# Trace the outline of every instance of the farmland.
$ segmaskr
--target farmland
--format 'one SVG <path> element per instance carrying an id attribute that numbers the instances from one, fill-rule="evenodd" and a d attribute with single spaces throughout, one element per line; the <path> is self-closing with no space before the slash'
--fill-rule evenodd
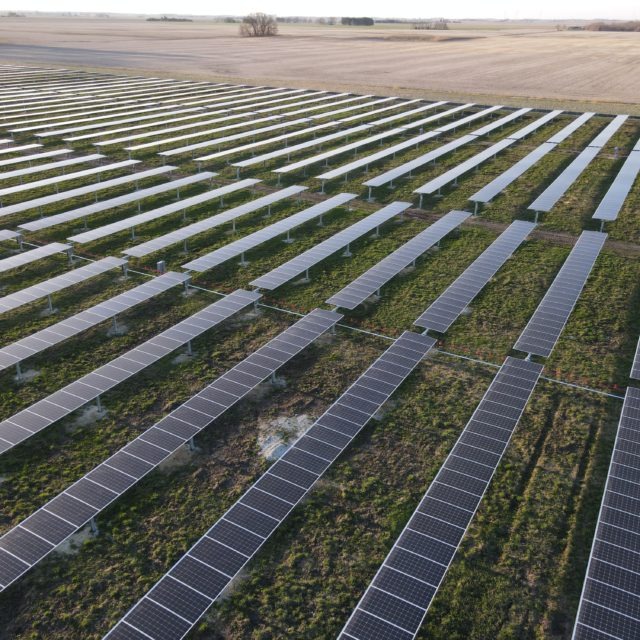
<path id="1" fill-rule="evenodd" d="M 341 320 L 254 388 L 95 516 L 96 533 L 86 524 L 0 594 L 0 638 L 102 638 L 273 464 L 264 443 L 276 443 L 283 452 L 405 331 L 422 332 L 412 324 L 513 222 L 534 220 L 530 204 L 612 120 L 607 107 L 592 116 L 473 216 L 471 195 L 571 124 L 577 115 L 568 111 L 537 125 L 544 111 L 501 108 L 489 113 L 480 99 L 447 116 L 459 96 L 483 95 L 477 85 L 437 83 L 427 72 L 414 87 L 403 57 L 417 43 L 398 30 L 373 30 L 380 42 L 355 46 L 395 47 L 396 81 L 415 96 L 452 92 L 446 104 L 384 100 L 383 83 L 374 97 L 326 95 L 310 91 L 288 94 L 285 89 L 190 85 L 181 98 L 179 83 L 154 85 L 132 64 L 136 51 L 118 52 L 111 27 L 93 39 L 112 52 L 109 65 L 139 73 L 130 86 L 117 88 L 118 75 L 52 71 L 48 81 L 93 83 L 71 91 L 98 101 L 102 90 L 112 100 L 154 100 L 167 113 L 132 115 L 130 105 L 120 114 L 80 123 L 73 106 L 62 106 L 60 120 L 15 132 L 49 114 L 11 113 L 11 99 L 0 97 L 0 135 L 14 133 L 0 161 L 66 148 L 65 158 L 104 152 L 103 165 L 135 158 L 139 163 L 93 176 L 72 175 L 84 167 L 44 169 L 35 175 L 0 177 L 2 229 L 23 229 L 24 250 L 67 240 L 87 230 L 105 229 L 100 239 L 74 242 L 75 266 L 122 252 L 202 221 L 210 227 L 129 261 L 127 274 L 114 270 L 54 293 L 52 314 L 42 299 L 1 314 L 2 349 L 158 276 L 158 270 L 182 272 L 186 264 L 345 192 L 354 198 L 286 231 L 296 241 L 282 243 L 284 232 L 253 245 L 212 268 L 190 272 L 190 287 L 174 287 L 119 314 L 117 332 L 104 321 L 23 360 L 21 376 L 3 364 L 0 409 L 4 421 L 239 289 L 251 290 L 253 280 L 347 229 L 394 201 L 406 201 L 406 211 L 350 242 L 347 254 L 336 251 L 274 290 L 264 289 L 260 300 L 160 358 L 101 395 L 101 411 L 88 402 L 0 455 L 0 534 L 5 534 L 92 469 L 317 307 L 328 311 L 326 300 L 454 210 L 467 210 L 467 220 L 426 248 L 355 309 L 340 308 Z M 629 116 L 605 142 L 593 160 L 460 314 L 399 388 L 334 461 L 189 633 L 192 639 L 336 638 L 458 439 L 506 356 L 523 357 L 513 347 L 584 231 L 609 233 L 550 356 L 532 355 L 545 369 L 417 636 L 421 639 L 569 639 L 572 633 L 624 395 L 640 331 L 640 265 L 637 180 L 612 220 L 602 223 L 592 215 L 625 164 L 639 152 L 640 120 Z M 332 39 L 336 61 L 345 42 L 354 47 L 352 29 L 328 35 L 294 26 L 252 70 L 233 52 L 224 75 L 247 80 L 265 74 L 260 86 L 304 74 L 305 50 L 271 77 L 265 69 L 271 55 L 288 60 L 283 50 L 306 38 L 311 56 L 315 38 Z M 257 178 L 257 185 L 112 231 L 104 226 L 197 196 L 238 181 L 237 161 L 268 153 L 280 154 L 242 169 L 241 179 Z M 61 253 L 0 273 L 3 297 L 70 271 L 65 253 Z M 419 204 L 415 189 L 503 141 L 514 142 Z M 429 131 L 435 135 L 325 183 L 319 177 L 327 168 L 315 155 L 338 149 L 325 163 L 333 169 Z M 217 173 L 210 180 L 88 213 L 86 207 L 196 174 L 201 169 Z M 364 182 L 467 136 L 468 142 L 369 191 Z M 605 93 L 601 86 L 591 95 L 548 77 L 551 102 L 581 104 Z M 307 187 L 299 194 L 218 222 L 214 218 L 294 184 Z M 494 92 L 522 96 L 516 106 L 535 106 L 541 96 L 513 83 L 522 71 L 491 85 Z M 520 42 L 554 40 L 560 48 L 567 39 L 618 35 L 526 30 Z M 316 84 L 338 90 L 367 69 L 347 69 L 341 77 L 330 61 Z M 68 36 L 55 24 L 41 27 L 53 48 L 66 46 L 85 25 L 74 20 Z M 202 56 L 204 25 L 167 25 L 192 39 L 191 56 Z M 165 133 L 153 123 L 167 120 L 193 116 L 193 128 Z M 82 208 L 86 213 L 32 232 L 27 225 Z M 624 114 L 634 112 L 625 84 L 608 94 Z M 319 146 L 314 137 L 364 124 L 365 128 Z M 116 141 L 141 131 L 158 146 L 131 151 L 137 140 Z M 176 169 L 135 182 L 126 176 L 169 164 Z M 20 255 L 14 240 L 1 241 L 0 261 Z M 197 123 L 218 110 L 236 126 Z M 3 67 L 0 87 L 31 68 Z M 498 48 L 482 29 L 466 29 L 467 37 Z M 275 122 L 251 124 L 260 108 L 276 114 Z M 143 41 L 148 51 L 165 46 L 150 31 Z M 199 79 L 185 68 L 164 66 L 164 71 Z M 37 141 L 41 148 L 11 152 L 11 147 Z M 279 175 L 273 172 L 297 161 L 307 165 Z M 175 113 L 197 99 L 203 111 Z M 325 123 L 328 131 L 311 135 L 304 128 Z M 41 63 L 35 43 L 30 43 L 29 62 Z M 437 54 L 452 43 L 427 41 Z M 156 62 L 152 56 L 140 63 L 151 73 Z M 433 116 L 433 120 L 413 130 L 414 120 Z M 24 204 L 49 194 L 49 204 Z M 254 128 L 270 125 L 280 128 L 255 134 Z M 615 76 L 602 72 L 603 81 L 616 84 Z M 24 84 L 41 91 L 38 78 Z M 33 188 L 10 192 L 24 182 Z M 610 55 L 602 63 L 619 65 Z M 206 68 L 207 80 L 219 72 Z"/>

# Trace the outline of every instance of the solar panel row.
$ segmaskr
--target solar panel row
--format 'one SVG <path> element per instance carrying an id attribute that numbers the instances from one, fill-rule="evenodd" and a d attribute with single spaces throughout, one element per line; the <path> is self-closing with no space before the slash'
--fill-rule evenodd
<path id="1" fill-rule="evenodd" d="M 15 178 L 21 178 L 28 175 L 60 169 L 64 169 L 69 166 L 99 160 L 106 156 L 99 154 L 90 154 L 85 156 L 80 156 L 50 163 L 46 163 L 28 167 L 0 173 L 0 180 L 7 180 Z"/>
<path id="2" fill-rule="evenodd" d="M 514 346 L 516 350 L 545 357 L 549 357 L 579 297 L 607 236 L 603 233 L 588 231 L 583 231 L 568 257 L 530 320 Z"/>
<path id="3" fill-rule="evenodd" d="M 185 212 L 186 209 L 197 206 L 215 199 L 223 199 L 225 195 L 241 190 L 251 188 L 261 181 L 257 179 L 247 179 L 222 186 L 191 197 L 185 198 L 161 207 L 154 209 L 90 230 L 68 237 L 69 241 L 80 244 L 91 242 L 125 230 L 131 230 L 133 236 L 135 227 L 161 218 L 177 212 Z M 209 174 L 209 179 L 214 174 Z"/>
<path id="4" fill-rule="evenodd" d="M 234 257 L 241 256 L 241 261 L 244 261 L 244 254 L 258 245 L 273 239 L 285 233 L 288 235 L 291 230 L 301 225 L 321 216 L 334 208 L 345 204 L 355 198 L 356 194 L 341 193 L 257 231 L 182 265 L 184 269 L 201 272 L 215 267 Z"/>
<path id="5" fill-rule="evenodd" d="M 103 322 L 133 307 L 142 302 L 162 293 L 179 284 L 185 283 L 189 278 L 187 274 L 169 272 L 153 279 L 70 317 L 0 349 L 0 371 L 17 364 L 29 357 L 40 353 L 48 348 Z"/>
<path id="6" fill-rule="evenodd" d="M 41 560 L 64 540 L 94 517 L 103 509 L 207 426 L 338 322 L 342 315 L 317 309 L 305 316 L 216 380 L 68 488 L 0 538 L 0 588 L 4 589 Z"/>
<path id="7" fill-rule="evenodd" d="M 15 446 L 115 387 L 156 362 L 173 351 L 226 320 L 237 312 L 260 299 L 260 293 L 237 290 L 208 306 L 88 374 L 7 419 L 0 422 L 0 453 L 4 453 Z"/>
<path id="8" fill-rule="evenodd" d="M 429 488 L 351 615 L 339 637 L 343 640 L 413 640 L 440 585 L 453 559 L 457 549 L 483 497 L 533 391 L 542 370 L 542 365 L 508 357 L 503 364 Z"/>
<path id="9" fill-rule="evenodd" d="M 327 304 L 351 310 L 379 291 L 381 287 L 416 260 L 422 254 L 438 242 L 470 216 L 470 212 L 458 211 L 451 211 L 396 250 L 327 300 Z"/>
<path id="10" fill-rule="evenodd" d="M 427 309 L 415 322 L 415 325 L 443 333 L 447 331 L 468 305 L 495 274 L 535 227 L 533 223 L 521 221 L 514 221 Z"/>
<path id="11" fill-rule="evenodd" d="M 67 211 L 62 213 L 41 218 L 25 223 L 19 224 L 18 228 L 31 232 L 40 230 L 79 219 L 84 219 L 97 213 L 134 202 L 138 202 L 138 211 L 141 207 L 141 201 L 146 198 L 175 190 L 179 196 L 181 188 L 211 179 L 218 174 L 211 172 L 200 172 L 200 173 L 159 184 L 151 187 L 136 190 L 126 194 Z"/>
<path id="12" fill-rule="evenodd" d="M 630 153 L 610 187 L 594 213 L 593 218 L 603 221 L 611 221 L 616 220 L 633 185 L 640 171 L 640 151 L 635 150 Z"/>
<path id="13" fill-rule="evenodd" d="M 565 169 L 528 208 L 532 210 L 545 212 L 550 211 L 557 202 L 598 154 L 602 148 L 624 123 L 628 116 L 617 116 L 597 135 Z"/>
<path id="14" fill-rule="evenodd" d="M 32 263 L 36 261 L 53 255 L 57 253 L 65 252 L 70 253 L 72 249 L 71 245 L 54 242 L 31 250 L 24 251 L 0 260 L 0 273 L 4 272 Z"/>
<path id="15" fill-rule="evenodd" d="M 289 449 L 214 525 L 105 637 L 109 640 L 144 638 L 155 640 L 180 640 L 206 611 L 242 568 L 253 556 L 378 410 L 391 396 L 436 343 L 432 338 L 405 331 Z"/>
<path id="16" fill-rule="evenodd" d="M 403 212 L 412 205 L 407 202 L 394 202 L 350 226 L 272 270 L 266 274 L 254 280 L 250 284 L 255 287 L 272 290 L 284 284 L 300 274 L 304 273 L 324 259 L 346 246 L 348 254 L 349 244 Z"/>
<path id="17" fill-rule="evenodd" d="M 43 207 L 66 200 L 87 195 L 95 195 L 97 201 L 97 193 L 112 188 L 132 183 L 138 183 L 140 180 L 161 175 L 173 171 L 176 167 L 169 165 L 165 165 L 92 184 L 24 201 L 11 205 L 0 208 L 0 217 L 4 217 L 34 208 L 39 207 Z"/>
<path id="18" fill-rule="evenodd" d="M 0 298 L 0 313 L 5 313 L 40 299 L 101 274 L 105 273 L 117 267 L 124 267 L 128 262 L 123 258 L 107 257 L 74 269 L 52 278 Z"/>
<path id="19" fill-rule="evenodd" d="M 132 247 L 123 250 L 124 254 L 135 257 L 142 257 L 170 246 L 179 242 L 184 242 L 186 252 L 188 239 L 198 234 L 203 233 L 231 221 L 235 225 L 235 221 L 246 214 L 254 212 L 267 206 L 269 214 L 272 205 L 286 198 L 299 194 L 308 188 L 302 186 L 294 185 L 247 202 L 218 214 L 191 224 Z"/>
<path id="20" fill-rule="evenodd" d="M 572 638 L 576 640 L 634 640 L 640 637 L 640 584 L 638 578 L 640 567 L 638 552 L 640 541 L 640 492 L 638 488 L 640 484 L 640 389 L 629 387 L 626 392 L 603 496 Z"/>

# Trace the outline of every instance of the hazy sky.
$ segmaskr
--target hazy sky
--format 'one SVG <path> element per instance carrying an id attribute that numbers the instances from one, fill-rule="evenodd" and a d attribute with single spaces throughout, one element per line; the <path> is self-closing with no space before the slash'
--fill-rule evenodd
<path id="1" fill-rule="evenodd" d="M 469 0 L 420 2 L 416 0 L 397 0 L 393 2 L 378 0 L 306 0 L 179 0 L 61 0 L 24 0 L 20 2 L 3 0 L 0 5 L 4 9 L 54 11 L 78 11 L 203 14 L 210 15 L 230 14 L 238 15 L 254 11 L 263 11 L 280 15 L 306 15 L 317 16 L 366 15 L 409 18 L 442 16 L 450 18 L 507 18 L 511 19 L 532 18 L 543 19 L 584 18 L 640 19 L 640 3 L 636 0 L 611 0 L 607 3 L 600 0 L 539 0 L 535 2 L 517 2 L 506 0 Z"/>

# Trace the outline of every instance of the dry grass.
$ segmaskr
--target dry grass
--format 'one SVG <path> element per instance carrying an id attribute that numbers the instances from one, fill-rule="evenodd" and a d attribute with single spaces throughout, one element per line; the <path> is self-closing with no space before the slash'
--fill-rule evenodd
<path id="1" fill-rule="evenodd" d="M 467 23 L 445 32 L 419 32 L 400 25 L 366 28 L 308 25 L 282 25 L 279 38 L 258 41 L 239 38 L 237 25 L 197 21 L 190 23 L 159 23 L 130 18 L 109 19 L 30 17 L 3 20 L 0 31 L 1 61 L 91 68 L 205 79 L 230 79 L 263 84 L 273 84 L 432 97 L 465 98 L 480 102 L 526 103 L 533 105 L 639 113 L 636 88 L 640 82 L 636 34 L 556 31 L 552 24 L 538 23 L 518 25 Z"/>

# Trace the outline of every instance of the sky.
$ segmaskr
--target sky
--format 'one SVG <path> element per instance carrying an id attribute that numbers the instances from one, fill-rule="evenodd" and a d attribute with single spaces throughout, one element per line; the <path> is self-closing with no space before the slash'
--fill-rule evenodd
<path id="1" fill-rule="evenodd" d="M 640 3 L 636 0 L 611 0 L 607 3 L 600 0 L 539 0 L 533 3 L 504 0 L 455 0 L 434 0 L 422 3 L 417 0 L 396 0 L 392 4 L 385 0 L 323 0 L 210 0 L 98 0 L 22 0 L 18 3 L 4 0 L 0 5 L 2 10 L 146 13 L 176 13 L 202 15 L 242 15 L 256 10 L 279 15 L 335 16 L 352 15 L 410 18 L 443 16 L 448 18 L 543 19 L 587 19 L 598 18 L 621 19 L 640 19 Z"/>

